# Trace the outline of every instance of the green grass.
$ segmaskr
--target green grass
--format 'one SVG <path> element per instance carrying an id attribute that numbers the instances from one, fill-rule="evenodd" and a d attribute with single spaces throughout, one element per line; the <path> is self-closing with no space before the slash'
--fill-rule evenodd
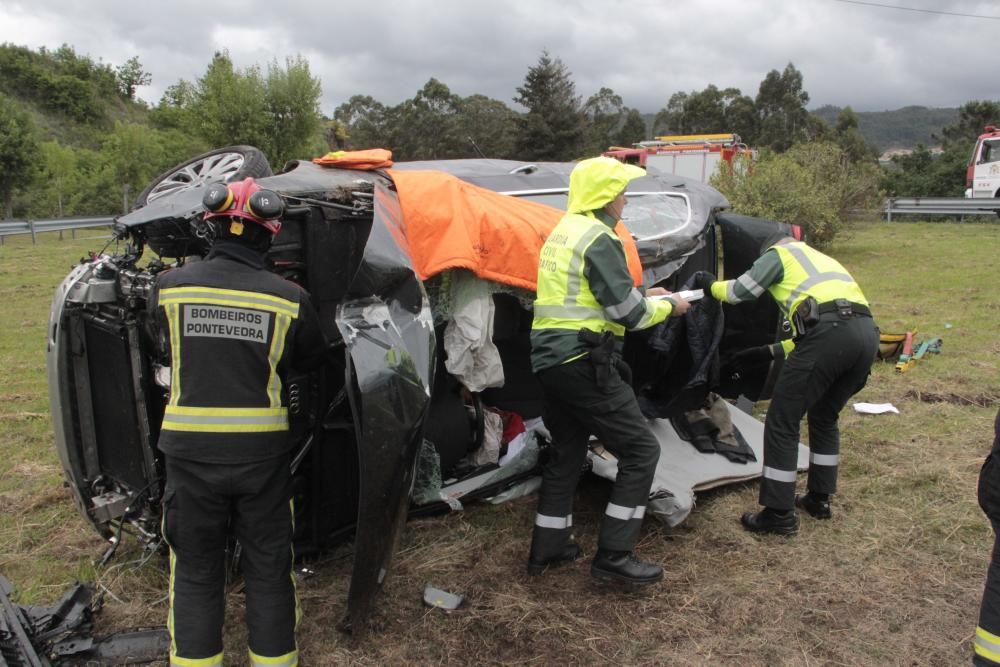
<path id="1" fill-rule="evenodd" d="M 103 548 L 77 513 L 63 484 L 62 471 L 53 446 L 46 385 L 45 333 L 49 307 L 57 284 L 88 248 L 100 248 L 91 230 L 73 242 L 67 232 L 65 241 L 58 241 L 58 234 L 40 234 L 40 245 L 32 246 L 30 236 L 8 237 L 0 248 L 0 305 L 3 323 L 0 333 L 0 485 L 0 571 L 15 583 L 23 602 L 51 601 L 62 593 L 67 584 L 77 579 L 94 580 L 93 555 Z"/>
<path id="2" fill-rule="evenodd" d="M 376 635 L 360 643 L 345 638 L 333 628 L 344 613 L 350 563 L 349 552 L 343 548 L 311 566 L 318 573 L 299 586 L 305 616 L 299 634 L 304 659 L 313 664 L 533 664 L 950 665 L 967 663 L 993 534 L 974 499 L 978 469 L 992 441 L 992 423 L 1000 402 L 1000 297 L 1000 224 L 882 223 L 864 225 L 830 251 L 859 279 L 883 332 L 918 330 L 917 338 L 943 337 L 942 351 L 900 375 L 891 364 L 877 364 L 868 385 L 854 400 L 894 403 L 901 415 L 858 415 L 849 408 L 842 415 L 843 465 L 833 521 L 820 523 L 803 517 L 800 535 L 790 540 L 754 537 L 739 529 L 738 514 L 756 506 L 756 482 L 701 494 L 687 523 L 670 532 L 650 521 L 645 527 L 639 552 L 666 565 L 667 581 L 651 590 L 630 592 L 591 583 L 585 561 L 534 579 L 523 574 L 536 498 L 521 499 L 502 506 L 473 505 L 462 513 L 410 522 L 372 622 Z M 48 234 L 35 247 L 23 236 L 0 245 L 0 453 L 0 571 L 16 583 L 22 602 L 52 602 L 74 579 L 96 580 L 109 597 L 98 619 L 100 632 L 164 622 L 164 564 L 127 543 L 108 569 L 93 567 L 106 545 L 75 513 L 55 455 L 47 411 L 44 339 L 49 303 L 57 283 L 80 256 L 102 244 L 96 240 L 60 241 Z M 596 479 L 582 484 L 575 513 L 578 539 L 591 554 L 608 485 Z M 466 605 L 450 615 L 423 607 L 419 597 L 427 582 L 466 595 Z M 242 658 L 242 596 L 231 594 L 226 632 L 231 657 Z"/>

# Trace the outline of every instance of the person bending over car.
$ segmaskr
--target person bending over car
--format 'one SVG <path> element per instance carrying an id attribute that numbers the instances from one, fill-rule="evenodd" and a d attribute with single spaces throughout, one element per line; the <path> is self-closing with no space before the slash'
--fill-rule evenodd
<path id="1" fill-rule="evenodd" d="M 583 553 L 571 537 L 573 497 L 587 455 L 589 435 L 596 434 L 606 448 L 618 457 L 618 473 L 600 530 L 598 549 L 591 566 L 592 576 L 649 585 L 663 579 L 663 567 L 640 560 L 634 553 L 661 445 L 648 429 L 627 378 L 631 373 L 621 357 L 625 330 L 650 328 L 672 314 L 681 315 L 689 308 L 685 300 L 669 298 L 662 288 L 649 289 L 646 296 L 634 286 L 622 242 L 614 231 L 626 203 L 624 192 L 629 181 L 646 174 L 641 168 L 606 157 L 583 160 L 570 173 L 567 213 L 553 230 L 541 249 L 531 335 L 531 361 L 545 394 L 544 421 L 553 439 L 544 471 L 527 570 L 532 575 L 579 558 Z M 663 300 L 649 299 L 658 294 Z"/>
<path id="2" fill-rule="evenodd" d="M 294 667 L 298 662 L 295 631 L 299 614 L 294 585 L 292 544 L 293 516 L 290 473 L 290 446 L 286 379 L 290 368 L 306 371 L 320 365 L 326 347 L 317 315 L 303 289 L 267 270 L 264 256 L 279 228 L 284 205 L 276 193 L 260 188 L 251 177 L 237 183 L 211 185 L 204 196 L 204 223 L 216 237 L 207 258 L 159 274 L 150 302 L 164 334 L 172 379 L 158 444 L 165 457 L 166 480 L 163 501 L 163 535 L 170 548 L 170 598 L 168 626 L 171 636 L 170 665 L 201 666 L 223 665 L 225 554 L 230 530 L 242 546 L 250 665 Z"/>
<path id="3" fill-rule="evenodd" d="M 832 517 L 829 499 L 836 489 L 840 448 L 838 418 L 848 399 L 864 387 L 877 351 L 879 335 L 861 288 L 839 262 L 793 238 L 783 235 L 765 241 L 761 254 L 748 271 L 734 280 L 716 281 L 714 274 L 698 272 L 694 284 L 716 299 L 733 304 L 753 300 L 769 292 L 793 327 L 793 339 L 744 351 L 737 355 L 733 363 L 749 363 L 778 356 L 787 356 L 772 394 L 765 420 L 763 473 L 759 498 L 763 511 L 745 513 L 740 520 L 747 531 L 791 535 L 798 531 L 797 505 L 818 520 Z M 808 414 L 810 462 L 806 495 L 795 495 L 800 421 Z"/>

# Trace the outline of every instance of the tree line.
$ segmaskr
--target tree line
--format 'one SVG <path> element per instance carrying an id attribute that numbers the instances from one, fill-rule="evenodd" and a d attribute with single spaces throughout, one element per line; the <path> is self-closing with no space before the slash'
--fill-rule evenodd
<path id="1" fill-rule="evenodd" d="M 923 146 L 884 169 L 877 165 L 877 151 L 859 134 L 856 114 L 848 107 L 840 110 L 833 124 L 810 112 L 802 74 L 792 63 L 766 74 L 754 95 L 709 84 L 704 90 L 673 93 L 649 124 L 612 89 L 603 87 L 586 98 L 578 94 L 571 72 L 560 59 L 543 50 L 510 100 L 517 106 L 482 95 L 459 96 L 433 77 L 411 98 L 392 106 L 360 93 L 325 116 L 320 109 L 321 85 L 301 56 L 238 69 L 226 52 L 217 52 L 199 79 L 172 84 L 154 107 L 135 99 L 136 89 L 151 80 L 136 57 L 116 68 L 77 54 L 68 45 L 51 52 L 4 44 L 0 46 L 0 198 L 6 218 L 15 214 L 36 217 L 101 214 L 128 209 L 134 196 L 158 174 L 198 153 L 224 145 L 251 144 L 263 150 L 277 171 L 290 159 L 314 157 L 330 150 L 389 147 L 398 161 L 477 157 L 564 161 L 595 155 L 611 146 L 627 146 L 658 135 L 733 132 L 761 153 L 759 167 L 718 181 L 717 186 L 751 212 L 753 197 L 734 189 L 764 182 L 769 160 L 780 162 L 772 188 L 784 180 L 815 189 L 836 180 L 844 200 L 831 208 L 839 214 L 847 206 L 869 205 L 881 195 L 959 195 L 964 187 L 963 166 L 983 125 L 1000 119 L 1000 103 L 971 101 L 960 109 L 959 122 L 940 131 L 945 153 L 937 159 Z M 814 203 L 808 210 L 831 210 L 830 201 Z M 788 171 L 812 170 L 808 177 Z"/>

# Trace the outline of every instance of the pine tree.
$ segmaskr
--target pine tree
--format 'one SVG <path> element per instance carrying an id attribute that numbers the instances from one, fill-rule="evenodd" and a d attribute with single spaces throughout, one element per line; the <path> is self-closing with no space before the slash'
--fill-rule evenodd
<path id="1" fill-rule="evenodd" d="M 584 119 L 581 109 L 581 104 L 569 71 L 560 59 L 551 57 L 547 51 L 543 51 L 536 65 L 529 69 L 523 85 L 517 88 L 518 95 L 513 100 L 528 110 L 518 121 L 520 130 L 517 143 L 517 154 L 524 160 L 546 160 L 559 161 L 577 158 L 583 146 L 584 136 Z"/>

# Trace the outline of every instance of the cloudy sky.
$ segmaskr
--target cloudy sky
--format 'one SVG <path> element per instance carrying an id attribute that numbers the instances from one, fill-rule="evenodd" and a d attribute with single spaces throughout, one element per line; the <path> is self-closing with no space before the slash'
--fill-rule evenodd
<path id="1" fill-rule="evenodd" d="M 623 96 L 624 103 L 645 112 L 658 112 L 674 92 L 700 90 L 710 84 L 738 88 L 753 97 L 766 74 L 791 62 L 802 72 L 812 108 L 826 104 L 852 107 L 857 111 L 878 111 L 912 105 L 936 107 L 957 106 L 972 99 L 1000 99 L 1000 0 L 597 0 L 325 0 L 280 1 L 240 0 L 145 2 L 138 0 L 0 0 L 0 40 L 35 49 L 70 44 L 79 53 L 115 66 L 136 55 L 152 77 L 152 85 L 140 89 L 139 96 L 154 104 L 169 84 L 201 77 L 215 50 L 227 49 L 238 67 L 266 64 L 300 54 L 323 83 L 322 111 L 328 115 L 353 94 L 366 94 L 391 105 L 413 96 L 433 76 L 461 96 L 480 93 L 509 103 L 543 50 L 562 60 L 571 72 L 579 95 L 585 98 L 604 86 Z"/>

